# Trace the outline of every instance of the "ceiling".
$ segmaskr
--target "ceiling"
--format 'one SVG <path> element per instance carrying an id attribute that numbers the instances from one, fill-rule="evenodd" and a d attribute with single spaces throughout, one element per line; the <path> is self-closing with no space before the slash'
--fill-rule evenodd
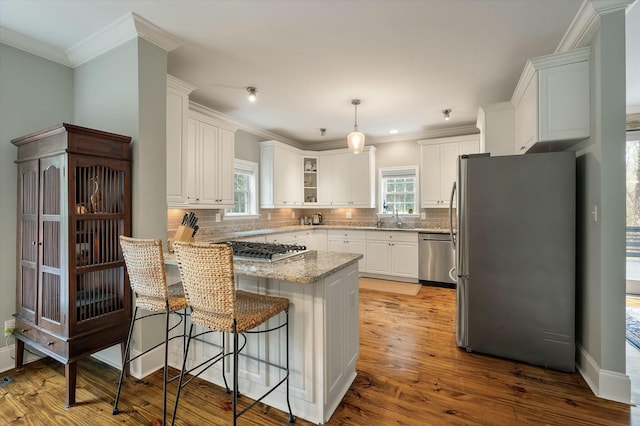
<path id="1" fill-rule="evenodd" d="M 0 27 L 46 44 L 62 54 L 132 11 L 177 38 L 181 46 L 168 53 L 168 72 L 198 88 L 190 95 L 193 100 L 234 118 L 309 147 L 328 141 L 344 140 L 355 124 L 351 99 L 362 99 L 357 113 L 359 129 L 367 135 L 367 143 L 418 138 L 431 133 L 448 129 L 453 131 L 474 125 L 479 105 L 510 100 L 527 59 L 554 52 L 582 4 L 581 0 L 348 0 L 341 1 L 321 0 L 184 1 L 0 0 Z M 248 103 L 246 86 L 255 86 L 258 91 L 258 102 Z M 452 108 L 451 119 L 444 122 L 442 109 Z M 327 128 L 325 136 L 321 136 L 320 128 Z M 397 129 L 398 135 L 389 135 L 392 129 Z"/>

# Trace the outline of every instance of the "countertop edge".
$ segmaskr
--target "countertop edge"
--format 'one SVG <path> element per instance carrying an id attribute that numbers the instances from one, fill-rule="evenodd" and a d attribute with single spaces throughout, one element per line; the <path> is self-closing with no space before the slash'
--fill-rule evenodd
<path id="1" fill-rule="evenodd" d="M 440 228 L 381 228 L 373 226 L 357 226 L 323 225 L 294 225 L 290 226 L 272 228 L 257 230 L 243 231 L 214 234 L 204 234 L 195 238 L 199 242 L 220 242 L 232 239 L 239 239 L 260 236 L 274 235 L 292 232 L 297 232 L 309 230 L 339 230 L 362 231 L 376 231 L 397 232 L 434 233 L 449 234 L 449 230 Z"/>

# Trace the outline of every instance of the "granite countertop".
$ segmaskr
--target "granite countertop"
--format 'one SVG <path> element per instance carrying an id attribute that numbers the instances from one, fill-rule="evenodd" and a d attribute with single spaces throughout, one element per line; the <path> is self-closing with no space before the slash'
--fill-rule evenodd
<path id="1" fill-rule="evenodd" d="M 200 242 L 221 242 L 229 240 L 246 238 L 264 235 L 274 235 L 284 233 L 303 231 L 316 229 L 331 230 L 349 230 L 353 231 L 360 230 L 412 232 L 425 232 L 449 234 L 449 229 L 439 228 L 403 228 L 387 227 L 365 226 L 324 225 L 294 225 L 292 226 L 237 232 L 210 234 L 203 235 L 196 240 Z"/>
<path id="2" fill-rule="evenodd" d="M 275 262 L 266 262 L 243 260 L 234 260 L 234 274 L 275 279 L 304 284 L 311 284 L 363 258 L 362 254 L 326 252 L 313 250 L 305 253 Z M 165 254 L 165 265 L 178 265 L 174 254 Z"/>

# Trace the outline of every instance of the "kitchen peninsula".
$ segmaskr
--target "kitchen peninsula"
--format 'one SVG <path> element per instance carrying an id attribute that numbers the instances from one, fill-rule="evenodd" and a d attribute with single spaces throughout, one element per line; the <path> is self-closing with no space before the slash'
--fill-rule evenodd
<path id="1" fill-rule="evenodd" d="M 294 415 L 317 424 L 328 421 L 356 376 L 356 361 L 359 355 L 358 261 L 363 255 L 350 253 L 335 253 L 314 250 L 275 262 L 266 262 L 247 260 L 234 260 L 234 271 L 237 288 L 254 292 L 285 297 L 291 301 L 290 318 L 290 399 Z M 280 378 L 281 371 L 241 356 L 239 368 L 241 393 L 252 399 L 262 394 L 272 383 Z M 283 364 L 285 359 L 284 339 L 252 335 L 248 335 L 243 354 L 266 356 L 273 362 Z M 204 341 L 198 341 L 194 359 L 189 362 L 191 366 L 197 365 L 214 353 L 221 342 L 219 334 L 214 333 Z M 266 404 L 286 412 L 285 388 L 280 387 L 262 401 Z M 219 364 L 199 376 L 218 385 L 224 386 Z M 175 256 L 169 255 L 165 259 L 169 275 L 175 275 L 177 271 Z M 230 362 L 225 365 L 231 371 Z"/>

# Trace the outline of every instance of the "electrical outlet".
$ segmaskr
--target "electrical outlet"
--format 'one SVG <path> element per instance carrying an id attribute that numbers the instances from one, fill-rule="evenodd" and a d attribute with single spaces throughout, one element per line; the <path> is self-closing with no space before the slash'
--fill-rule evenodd
<path id="1" fill-rule="evenodd" d="M 291 218 L 294 219 L 295 219 L 295 211 L 292 211 L 291 214 Z"/>
<path id="2" fill-rule="evenodd" d="M 5 321 L 4 326 L 5 333 L 4 334 L 5 337 L 11 335 L 13 332 L 15 328 L 15 319 L 13 319 Z"/>
<path id="3" fill-rule="evenodd" d="M 215 216 L 215 220 L 216 222 L 220 222 L 221 221 L 221 217 L 220 213 L 216 213 Z"/>
<path id="4" fill-rule="evenodd" d="M 269 211 L 267 214 L 267 220 L 271 220 L 271 214 Z"/>
<path id="5" fill-rule="evenodd" d="M 352 213 L 351 211 L 347 211 L 346 214 L 346 219 L 352 219 Z"/>
<path id="6" fill-rule="evenodd" d="M 425 220 L 426 218 L 426 214 L 425 212 L 421 212 L 420 214 L 420 218 L 421 220 Z"/>

